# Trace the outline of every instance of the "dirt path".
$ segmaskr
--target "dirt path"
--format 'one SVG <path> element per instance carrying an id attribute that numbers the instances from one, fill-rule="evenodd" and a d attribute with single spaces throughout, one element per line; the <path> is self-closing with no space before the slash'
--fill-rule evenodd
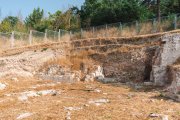
<path id="1" fill-rule="evenodd" d="M 163 98 L 158 90 L 150 90 L 153 92 L 144 91 L 144 89 L 140 90 L 134 90 L 130 88 L 125 85 L 118 84 L 114 85 L 97 83 L 79 83 L 69 84 L 55 83 L 51 81 L 46 81 L 34 79 L 14 78 L 15 79 L 0 80 L 0 83 L 6 84 L 6 88 L 4 90 L 0 90 L 0 119 L 3 120 L 21 119 L 36 120 L 47 120 L 51 119 L 56 120 L 156 120 L 168 117 L 171 120 L 180 120 L 180 108 L 179 103 Z"/>

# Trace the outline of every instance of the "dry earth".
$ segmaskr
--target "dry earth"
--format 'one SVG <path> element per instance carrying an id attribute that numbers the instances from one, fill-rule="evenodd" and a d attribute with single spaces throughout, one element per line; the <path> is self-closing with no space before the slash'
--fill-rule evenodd
<path id="1" fill-rule="evenodd" d="M 3 120 L 26 119 L 29 120 L 51 120 L 49 119 L 58 120 L 122 120 L 166 120 L 167 116 L 171 120 L 180 120 L 180 108 L 179 103 L 173 101 L 169 99 L 164 98 L 158 89 L 148 88 L 132 89 L 126 85 L 120 84 L 104 84 L 95 82 L 87 83 L 82 82 L 70 84 L 60 83 L 56 83 L 52 81 L 47 81 L 35 79 L 19 78 L 12 78 L 10 79 L 0 80 L 0 83 L 6 84 L 6 88 L 4 90 L 0 90 L 0 119 Z"/>
<path id="2" fill-rule="evenodd" d="M 122 84 L 118 83 L 110 84 L 104 84 L 96 82 L 90 82 L 64 83 L 60 83 L 52 81 L 47 81 L 39 79 L 31 78 L 31 74 L 29 77 L 23 78 L 12 78 L 12 76 L 7 77 L 0 80 L 0 120 L 18 120 L 22 119 L 31 120 L 96 120 L 180 120 L 180 104 L 174 101 L 163 96 L 161 88 L 145 87 L 135 85 L 136 90 L 128 85 L 130 84 Z M 13 50 L 0 51 L 1 61 L 3 61 L 0 65 L 3 69 L 0 70 L 1 74 L 4 73 L 15 72 L 25 77 L 25 73 L 33 73 L 41 64 L 47 60 L 48 55 L 50 59 L 57 56 L 64 56 L 62 51 L 57 50 L 62 43 L 53 43 L 51 44 L 46 44 L 39 46 L 33 46 L 15 49 Z M 10 63 L 14 63 L 13 65 Z M 20 65 L 24 65 L 23 67 Z"/>

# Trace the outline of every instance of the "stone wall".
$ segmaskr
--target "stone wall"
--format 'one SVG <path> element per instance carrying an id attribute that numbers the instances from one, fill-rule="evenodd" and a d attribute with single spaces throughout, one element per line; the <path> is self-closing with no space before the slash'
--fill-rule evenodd
<path id="1" fill-rule="evenodd" d="M 90 57 L 99 62 L 103 68 L 105 77 L 116 78 L 117 81 L 125 82 L 126 81 L 151 81 L 155 83 L 155 85 L 163 85 L 171 81 L 168 78 L 168 73 L 167 66 L 173 64 L 180 55 L 180 44 L 179 46 L 180 40 L 179 41 L 180 33 L 168 33 L 170 34 L 160 35 L 144 36 L 128 38 L 109 38 L 93 39 L 89 39 L 72 41 L 72 46 L 74 46 L 73 51 L 85 51 L 92 50 L 96 53 L 91 54 Z"/>
<path id="2" fill-rule="evenodd" d="M 163 36 L 162 38 L 162 42 L 163 44 L 156 49 L 156 53 L 153 59 L 153 64 L 151 76 L 151 81 L 152 81 L 157 85 L 163 86 L 164 85 L 170 81 L 169 79 L 168 81 L 168 71 L 167 66 L 172 65 L 180 56 L 180 34 L 176 33 L 178 34 L 168 34 Z"/>
<path id="3" fill-rule="evenodd" d="M 148 36 L 143 36 L 135 37 L 119 38 L 120 37 L 116 38 L 98 38 L 88 39 L 76 40 L 72 41 L 72 45 L 74 48 L 75 49 L 79 49 L 92 48 L 96 47 L 97 48 L 103 46 L 110 46 L 115 47 L 119 45 L 139 45 L 146 44 L 154 42 L 160 41 L 161 35 L 152 35 Z"/>
<path id="4" fill-rule="evenodd" d="M 148 81 L 150 78 L 151 64 L 151 60 L 154 53 L 156 47 L 152 47 L 148 46 L 150 47 L 142 47 L 136 48 L 132 47 L 127 51 L 122 51 L 121 48 L 118 50 L 104 54 L 94 54 L 90 57 L 102 64 L 103 69 L 105 77 L 111 78 L 115 78 L 118 82 L 139 81 Z"/>
<path id="5" fill-rule="evenodd" d="M 180 65 L 173 65 L 169 67 L 169 75 L 168 77 L 171 81 L 171 83 L 169 87 L 167 88 L 166 95 L 167 96 L 175 100 L 180 102 Z"/>
<path id="6" fill-rule="evenodd" d="M 156 48 L 162 43 L 160 43 L 161 39 L 161 36 L 157 35 L 153 36 L 144 37 L 124 38 L 111 38 L 93 39 L 81 40 L 73 41 L 71 45 L 75 47 L 74 48 L 73 52 L 87 51 L 91 50 L 95 52 L 89 56 L 96 61 L 100 63 L 103 68 L 103 72 L 106 78 L 114 78 L 117 82 L 138 81 L 149 81 L 150 79 L 150 73 L 152 69 L 152 57 L 154 56 Z"/>

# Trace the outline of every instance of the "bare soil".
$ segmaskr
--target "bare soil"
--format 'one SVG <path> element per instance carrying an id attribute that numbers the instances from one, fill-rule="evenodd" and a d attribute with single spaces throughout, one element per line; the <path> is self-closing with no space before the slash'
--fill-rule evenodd
<path id="1" fill-rule="evenodd" d="M 69 83 L 56 83 L 52 81 L 47 81 L 35 79 L 19 78 L 0 80 L 0 83 L 6 84 L 7 86 L 4 90 L 0 90 L 0 120 L 13 120 L 17 118 L 24 113 L 31 113 L 31 115 L 23 118 L 29 120 L 73 120 L 158 120 L 162 118 L 158 117 L 148 117 L 151 113 L 164 115 L 168 115 L 169 120 L 180 120 L 180 104 L 176 102 L 166 98 L 162 96 L 159 89 L 148 88 L 144 88 L 137 90 L 131 88 L 125 85 L 119 84 L 104 84 L 96 82 L 86 83 L 81 82 L 68 84 Z M 39 91 L 41 90 L 56 90 L 57 94 L 39 95 L 40 96 L 29 97 L 27 101 L 22 101 L 18 100 L 19 93 L 27 91 Z M 92 101 L 100 100 L 101 99 L 107 100 L 107 102 L 103 102 L 98 105 L 92 103 Z M 70 106 L 71 108 L 66 109 Z"/>

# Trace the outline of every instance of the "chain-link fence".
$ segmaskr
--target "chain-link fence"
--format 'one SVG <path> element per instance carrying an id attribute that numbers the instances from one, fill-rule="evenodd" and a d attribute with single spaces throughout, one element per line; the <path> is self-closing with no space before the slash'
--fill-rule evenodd
<path id="1" fill-rule="evenodd" d="M 1 33 L 0 31 L 0 50 L 7 49 L 11 48 L 20 47 L 31 45 L 41 44 L 44 43 L 55 42 L 66 41 L 70 40 L 70 32 L 68 31 L 62 30 L 56 31 L 50 30 L 46 30 L 46 32 L 41 32 L 33 30 L 29 30 L 31 31 L 29 33 L 25 33 L 14 31 L 10 33 Z"/>
<path id="2" fill-rule="evenodd" d="M 172 30 L 179 29 L 180 27 L 180 14 L 176 14 L 178 15 L 172 15 L 164 17 L 161 17 L 161 21 L 160 22 L 155 18 L 156 19 L 151 19 L 144 21 L 137 21 L 126 23 L 116 23 L 104 25 L 93 27 L 80 29 L 72 31 L 70 32 L 72 33 L 71 38 L 72 40 L 89 38 L 112 37 L 129 37 L 138 35 L 142 35 L 154 33 L 170 31 Z"/>
<path id="3" fill-rule="evenodd" d="M 60 29 L 59 32 L 59 41 L 69 41 L 71 37 L 71 33 L 68 31 Z"/>
<path id="4" fill-rule="evenodd" d="M 111 37 L 129 37 L 137 35 L 141 35 L 153 33 L 164 32 L 177 29 L 180 29 L 180 14 L 176 14 L 178 15 L 174 15 L 163 17 L 162 17 L 160 22 L 159 23 L 157 19 L 152 19 L 145 21 L 138 22 L 140 21 L 138 21 L 126 23 L 116 23 L 98 26 L 96 27 L 83 28 L 71 31 L 62 30 L 60 29 L 59 31 L 47 30 L 45 32 L 41 32 L 33 30 L 30 31 L 30 33 L 26 33 L 18 32 L 15 31 L 11 33 L 1 33 L 0 31 L 0 49 L 6 49 L 10 48 L 19 47 L 30 45 L 40 44 L 44 43 L 53 42 L 67 41 L 71 39 L 72 40 L 90 38 Z"/>
<path id="5" fill-rule="evenodd" d="M 59 32 L 51 30 L 46 30 L 46 32 L 45 32 L 47 35 L 47 40 L 50 41 L 54 42 L 58 42 L 59 38 Z"/>
<path id="6" fill-rule="evenodd" d="M 31 30 L 29 36 L 30 45 L 34 45 L 42 43 L 46 43 L 47 41 L 47 34 L 46 33 L 33 30 Z"/>
<path id="7" fill-rule="evenodd" d="M 11 48 L 12 44 L 11 39 L 10 41 L 11 37 L 11 33 L 1 33 L 0 31 L 0 50 Z"/>
<path id="8" fill-rule="evenodd" d="M 25 33 L 19 32 L 14 31 L 12 34 L 12 39 L 11 37 L 12 43 L 14 40 L 14 44 L 13 47 L 20 47 L 29 45 L 29 34 Z"/>

